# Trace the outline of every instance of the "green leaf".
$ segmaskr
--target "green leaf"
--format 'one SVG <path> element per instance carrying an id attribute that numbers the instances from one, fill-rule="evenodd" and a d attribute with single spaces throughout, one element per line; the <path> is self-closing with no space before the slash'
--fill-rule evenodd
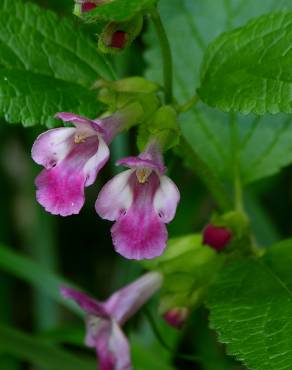
<path id="1" fill-rule="evenodd" d="M 292 9 L 291 0 L 270 0 L 263 2 L 259 0 L 249 0 L 243 1 L 231 0 L 227 1 L 199 0 L 195 1 L 181 0 L 160 0 L 159 9 L 168 34 L 173 52 L 175 79 L 175 95 L 180 103 L 184 103 L 194 95 L 200 80 L 200 66 L 208 44 L 221 33 L 235 27 L 241 26 L 252 17 L 280 9 Z M 290 115 L 281 114 L 272 116 L 268 115 L 261 118 L 250 116 L 237 115 L 238 127 L 238 142 L 239 172 L 245 184 L 276 173 L 283 167 L 292 162 L 291 142 L 292 128 L 289 122 Z M 181 116 L 182 135 L 188 142 L 198 157 L 200 157 L 222 181 L 232 181 L 234 168 L 234 154 L 231 141 L 232 134 L 231 123 L 231 116 L 198 103 L 196 108 Z M 161 82 L 162 73 L 160 60 L 161 56 L 159 47 L 155 41 L 156 37 L 152 27 L 146 36 L 146 42 L 148 46 L 145 57 L 148 66 L 146 77 L 152 80 Z M 182 151 L 184 160 L 188 155 Z"/>
<path id="2" fill-rule="evenodd" d="M 161 311 L 164 312 L 171 308 L 178 307 L 189 307 L 200 303 L 207 289 L 221 267 L 223 262 L 223 256 L 219 255 L 207 246 L 202 246 L 201 235 L 189 235 L 169 240 L 168 247 L 162 256 L 150 261 L 144 262 L 143 265 L 147 268 L 152 270 L 159 271 L 164 275 L 164 281 L 161 294 Z"/>
<path id="3" fill-rule="evenodd" d="M 289 165 L 292 161 L 292 153 L 291 149 L 292 131 L 291 118 L 283 113 L 275 116 L 267 115 L 263 117 L 247 116 L 237 115 L 236 119 L 237 123 L 238 138 L 236 147 L 238 151 L 238 163 L 241 180 L 244 184 L 247 184 L 279 172 L 283 167 Z M 213 172 L 223 181 L 231 181 L 233 177 L 234 165 L 234 144 L 232 141 L 232 125 L 231 118 L 228 114 L 218 112 L 212 109 L 204 108 L 204 112 L 200 108 L 194 110 L 182 118 L 181 127 L 183 136 L 193 150 L 198 153 L 203 160 L 208 164 Z"/>
<path id="4" fill-rule="evenodd" d="M 291 72 L 292 54 L 291 46 L 292 36 L 292 12 L 280 12 L 266 15 L 251 21 L 243 27 L 219 36 L 207 49 L 203 62 L 201 72 L 201 86 L 198 91 L 200 97 L 207 104 L 228 112 L 235 111 L 246 114 L 252 112 L 257 114 L 285 112 L 283 113 L 292 113 L 292 76 Z"/>
<path id="5" fill-rule="evenodd" d="M 6 353 L 27 361 L 31 363 L 42 367 L 43 368 L 53 370 L 93 370 L 96 366 L 95 361 L 86 360 L 79 356 L 71 354 L 69 352 L 62 350 L 57 347 L 44 342 L 39 339 L 3 325 L 0 325 L 0 352 Z"/>
<path id="6" fill-rule="evenodd" d="M 89 12 L 82 15 L 84 19 L 92 20 L 94 18 L 106 21 L 110 21 L 121 22 L 126 21 L 132 18 L 137 15 L 137 13 L 145 12 L 156 4 L 158 0 L 113 0 L 109 2 L 101 5 Z"/>
<path id="7" fill-rule="evenodd" d="M 287 9 L 292 9 L 292 5 L 290 0 L 246 0 L 202 0 L 191 1 L 187 0 L 160 0 L 158 5 L 171 45 L 173 52 L 175 79 L 175 94 L 182 103 L 193 96 L 200 81 L 200 68 L 203 58 L 205 52 L 209 43 L 222 33 L 236 27 L 244 25 L 250 18 L 259 16 L 266 13 L 278 10 Z M 161 57 L 159 46 L 156 41 L 156 36 L 152 26 L 145 39 L 149 49 L 145 52 L 145 57 L 148 67 L 146 75 L 150 80 L 162 82 L 162 66 L 159 62 Z"/>
<path id="8" fill-rule="evenodd" d="M 10 122 L 22 121 L 26 126 L 41 123 L 51 126 L 57 123 L 53 118 L 54 114 L 59 111 L 69 110 L 81 114 L 95 116 L 100 112 L 100 106 L 96 98 L 96 92 L 90 90 L 95 81 L 101 77 L 109 79 L 112 75 L 103 55 L 98 54 L 96 44 L 69 19 L 59 17 L 51 11 L 45 10 L 31 3 L 25 3 L 19 0 L 2 0 L 0 6 L 0 66 L 2 66 L 0 74 L 0 115 L 5 116 L 6 120 Z"/>
<path id="9" fill-rule="evenodd" d="M 61 111 L 71 111 L 77 114 L 81 114 L 94 119 L 100 111 L 100 104 L 93 93 L 86 88 L 60 79 L 53 79 L 48 76 L 38 74 L 23 70 L 11 69 L 4 69 L 0 68 L 0 115 L 4 117 L 8 122 L 13 123 L 22 122 L 24 126 L 31 126 L 37 124 L 43 124 L 52 127 L 56 125 L 55 113 Z"/>
<path id="10" fill-rule="evenodd" d="M 264 260 L 267 266 L 268 266 L 273 270 L 274 274 L 278 276 L 282 282 L 283 281 L 290 291 L 292 291 L 292 276 L 290 272 L 292 264 L 292 239 L 288 239 L 280 242 L 276 244 L 271 248 L 269 249 L 268 253 L 264 256 Z"/>
<path id="11" fill-rule="evenodd" d="M 44 266 L 38 264 L 24 255 L 20 255 L 9 248 L 2 245 L 0 245 L 0 270 L 8 273 L 25 281 L 41 291 L 49 297 L 78 314 L 83 316 L 82 310 L 69 300 L 63 299 L 60 293 L 60 286 L 64 285 L 69 286 L 73 285 L 60 277 L 45 269 Z"/>
<path id="12" fill-rule="evenodd" d="M 137 338 L 135 342 L 132 338 L 131 345 L 131 350 L 133 359 L 133 363 L 136 369 L 143 370 L 157 370 L 158 367 L 161 370 L 172 370 L 174 369 L 169 363 L 168 365 L 168 361 L 159 355 L 159 349 L 155 348 L 156 352 L 152 347 L 150 351 L 146 346 L 139 343 Z"/>
<path id="13" fill-rule="evenodd" d="M 292 240 L 286 242 L 271 248 L 261 260 L 250 259 L 234 263 L 222 270 L 217 281 L 212 287 L 209 293 L 208 306 L 210 310 L 210 322 L 212 327 L 217 330 L 221 342 L 226 343 L 229 353 L 245 363 L 248 368 L 256 370 L 282 370 L 291 368 L 292 356 L 292 285 L 291 273 L 292 251 Z"/>

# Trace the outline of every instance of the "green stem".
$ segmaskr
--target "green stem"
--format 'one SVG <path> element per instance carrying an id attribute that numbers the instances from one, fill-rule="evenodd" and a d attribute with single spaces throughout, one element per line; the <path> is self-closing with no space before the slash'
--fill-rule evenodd
<path id="1" fill-rule="evenodd" d="M 198 176 L 205 185 L 209 191 L 216 202 L 218 206 L 223 213 L 228 211 L 232 209 L 232 203 L 227 192 L 222 184 L 215 174 L 211 170 L 208 166 L 190 146 L 184 139 L 182 144 L 190 154 L 190 160 L 195 171 Z"/>
<path id="2" fill-rule="evenodd" d="M 173 64 L 171 50 L 168 38 L 165 29 L 161 20 L 160 15 L 157 9 L 153 8 L 150 12 L 150 15 L 154 25 L 160 43 L 161 53 L 162 51 L 163 67 L 164 82 L 165 102 L 167 104 L 173 103 Z"/>
<path id="3" fill-rule="evenodd" d="M 231 114 L 231 144 L 233 160 L 233 165 L 234 187 L 234 209 L 240 212 L 244 212 L 243 197 L 241 178 L 240 174 L 239 159 L 239 152 L 238 147 L 239 149 L 238 134 L 238 125 L 235 114 Z"/>
<path id="4" fill-rule="evenodd" d="M 177 109 L 179 113 L 183 113 L 188 111 L 200 101 L 200 100 L 199 96 L 196 95 L 184 104 L 180 106 L 177 107 Z"/>
<path id="5" fill-rule="evenodd" d="M 144 311 L 146 317 L 157 339 L 164 348 L 169 352 L 176 357 L 197 363 L 197 362 L 201 362 L 201 358 L 200 357 L 186 354 L 178 353 L 167 344 L 161 334 L 150 311 L 149 310 L 145 308 Z"/>
<path id="6" fill-rule="evenodd" d="M 117 80 L 119 79 L 117 74 L 114 68 L 112 63 L 109 59 L 108 56 L 105 56 L 104 59 L 105 63 L 108 67 L 111 75 L 111 77 L 113 80 Z"/>
<path id="7" fill-rule="evenodd" d="M 240 176 L 237 169 L 238 167 L 234 169 L 234 200 L 235 210 L 239 211 L 240 212 L 244 212 L 243 200 L 243 196 L 241 180 Z"/>

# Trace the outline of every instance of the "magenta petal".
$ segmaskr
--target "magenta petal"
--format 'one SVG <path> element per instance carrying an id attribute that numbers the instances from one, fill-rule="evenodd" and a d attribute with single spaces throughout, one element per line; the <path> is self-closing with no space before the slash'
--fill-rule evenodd
<path id="1" fill-rule="evenodd" d="M 98 133 L 103 135 L 104 131 L 100 126 L 98 120 L 91 120 L 85 117 L 71 113 L 67 112 L 60 112 L 55 115 L 55 117 L 60 119 L 65 122 L 70 122 L 74 124 L 77 128 L 88 131 L 88 133 L 93 135 Z"/>
<path id="2" fill-rule="evenodd" d="M 167 232 L 166 228 L 153 207 L 153 198 L 159 186 L 159 177 L 153 172 L 149 177 L 146 183 L 140 184 L 137 179 L 134 172 L 129 179 L 129 185 L 131 188 L 133 196 L 133 200 L 129 209 L 118 218 L 116 223 L 111 229 L 113 241 L 116 251 L 125 257 L 131 259 L 150 259 L 155 257 L 161 255 L 166 245 L 167 236 Z"/>
<path id="3" fill-rule="evenodd" d="M 96 347 L 99 363 L 99 370 L 131 370 L 132 368 L 130 357 L 130 352 L 128 340 L 118 325 L 115 321 L 105 323 L 103 328 L 99 331 L 96 342 Z"/>
<path id="4" fill-rule="evenodd" d="M 71 127 L 64 128 L 60 128 L 49 130 L 39 135 L 34 144 L 32 148 L 32 157 L 35 162 L 43 166 L 48 169 L 54 166 L 65 158 L 71 150 L 74 144 L 74 136 L 77 128 Z"/>
<path id="5" fill-rule="evenodd" d="M 151 259 L 161 255 L 166 247 L 167 238 L 168 234 L 165 226 L 154 211 L 150 213 L 139 212 L 130 208 L 126 215 L 121 216 L 113 226 L 111 230 L 114 245 L 117 252 L 126 258 L 139 260 L 144 259 Z"/>
<path id="6" fill-rule="evenodd" d="M 144 275 L 138 279 L 134 282 L 114 293 L 104 304 L 107 311 L 121 326 L 127 319 L 135 314 L 144 304 L 160 287 L 162 283 L 162 275 L 157 272 L 149 272 Z"/>
<path id="7" fill-rule="evenodd" d="M 95 179 L 100 163 L 92 160 L 99 152 L 99 140 L 98 136 L 87 137 L 85 142 L 74 145 L 71 151 L 64 160 L 55 167 L 48 170 L 43 170 L 36 179 L 37 193 L 37 201 L 49 212 L 56 215 L 67 216 L 74 214 L 78 214 L 84 203 L 84 189 L 87 181 Z"/>
<path id="8" fill-rule="evenodd" d="M 87 313 L 95 316 L 102 317 L 108 317 L 108 316 L 104 308 L 103 304 L 98 302 L 85 293 L 76 290 L 72 288 L 66 287 L 61 287 L 60 291 L 64 298 L 68 298 L 72 299 Z"/>
<path id="9" fill-rule="evenodd" d="M 73 173 L 70 175 L 64 170 L 64 166 L 61 165 L 48 170 L 43 170 L 36 178 L 35 182 L 37 189 L 36 196 L 39 203 L 49 212 L 55 215 L 67 216 L 79 213 L 85 201 L 84 194 L 84 189 L 86 178 L 84 174 Z"/>
<path id="10" fill-rule="evenodd" d="M 165 166 L 161 163 L 153 161 L 155 160 L 146 159 L 142 159 L 138 157 L 127 157 L 117 161 L 117 165 L 122 165 L 131 168 L 149 168 L 149 169 L 158 171 L 162 175 L 165 171 Z"/>

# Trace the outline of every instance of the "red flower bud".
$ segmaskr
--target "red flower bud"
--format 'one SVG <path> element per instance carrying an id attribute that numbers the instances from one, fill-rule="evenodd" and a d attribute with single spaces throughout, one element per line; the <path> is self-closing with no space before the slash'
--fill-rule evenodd
<path id="1" fill-rule="evenodd" d="M 218 227 L 211 224 L 208 224 L 205 228 L 203 232 L 203 243 L 204 245 L 208 245 L 218 252 L 224 249 L 232 237 L 232 232 L 228 228 L 222 227 Z"/>
<path id="2" fill-rule="evenodd" d="M 182 308 L 177 307 L 179 308 L 174 308 L 166 312 L 163 316 L 163 317 L 168 324 L 173 327 L 177 329 L 181 329 L 186 321 L 189 315 L 189 309 L 185 307 L 180 307 Z"/>
<path id="3" fill-rule="evenodd" d="M 127 33 L 123 31 L 115 31 L 112 35 L 111 44 L 108 46 L 119 49 L 123 49 L 124 48 L 127 41 Z"/>
<path id="4" fill-rule="evenodd" d="M 98 5 L 97 3 L 91 2 L 86 2 L 82 4 L 82 13 L 91 11 L 91 10 L 95 9 Z"/>

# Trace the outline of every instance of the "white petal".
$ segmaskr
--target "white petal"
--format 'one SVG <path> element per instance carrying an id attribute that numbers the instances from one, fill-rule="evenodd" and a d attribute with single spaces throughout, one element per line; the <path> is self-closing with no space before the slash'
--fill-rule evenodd
<path id="1" fill-rule="evenodd" d="M 68 154 L 71 150 L 74 145 L 74 141 L 73 138 L 77 128 L 70 127 L 63 128 L 58 128 L 47 131 L 38 136 L 32 148 L 32 157 L 35 162 L 43 166 L 48 169 L 54 166 L 63 160 Z"/>
<path id="2" fill-rule="evenodd" d="M 97 199 L 95 207 L 97 212 L 99 216 L 105 219 L 113 221 L 119 218 L 120 215 L 129 208 L 132 203 L 133 196 L 132 191 L 129 185 L 129 179 L 133 172 L 133 170 L 127 170 L 117 175 L 106 184 L 104 186 L 100 192 Z"/>
<path id="3" fill-rule="evenodd" d="M 110 155 L 110 152 L 108 147 L 104 140 L 103 140 L 101 136 L 99 136 L 99 140 L 98 149 L 95 155 L 90 158 L 87 162 L 83 169 L 84 173 L 85 173 L 87 178 L 85 186 L 89 186 L 94 183 L 98 173 L 108 160 Z"/>
<path id="4" fill-rule="evenodd" d="M 176 212 L 177 205 L 180 199 L 180 195 L 179 191 L 177 187 L 171 179 L 166 176 L 160 176 L 160 185 L 155 194 L 154 199 L 154 207 L 157 213 L 163 222 L 167 223 L 171 221 L 174 217 Z"/>
<path id="5" fill-rule="evenodd" d="M 114 354 L 115 360 L 115 370 L 131 370 L 132 368 L 130 354 L 130 350 L 129 343 L 127 338 L 120 328 L 118 324 L 114 321 L 112 323 L 112 328 L 111 335 L 109 341 L 109 351 Z"/>
<path id="6" fill-rule="evenodd" d="M 141 308 L 162 285 L 163 277 L 160 273 L 156 272 L 150 272 L 145 274 L 132 283 L 114 293 L 106 302 L 104 307 L 117 322 L 122 325 Z"/>

